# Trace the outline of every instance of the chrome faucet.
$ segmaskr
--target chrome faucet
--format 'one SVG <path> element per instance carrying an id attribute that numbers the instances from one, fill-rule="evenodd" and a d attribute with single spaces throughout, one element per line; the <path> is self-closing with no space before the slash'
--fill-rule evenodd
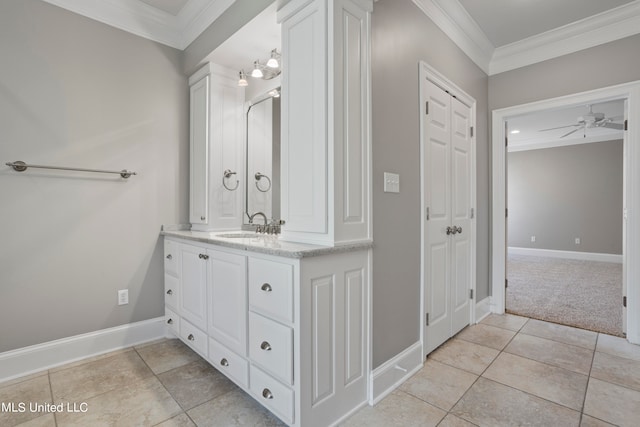
<path id="1" fill-rule="evenodd" d="M 257 216 L 261 216 L 264 220 L 264 225 L 257 225 L 256 228 L 256 233 L 263 233 L 265 230 L 267 226 L 268 222 L 268 220 L 266 216 L 263 212 L 257 212 L 252 215 L 249 216 L 249 224 L 254 224 L 254 218 Z"/>
<path id="2" fill-rule="evenodd" d="M 281 230 L 281 226 L 286 222 L 282 220 L 273 220 L 270 224 L 266 216 L 263 212 L 257 212 L 249 216 L 249 224 L 253 224 L 255 216 L 261 216 L 264 220 L 264 225 L 256 225 L 256 233 L 279 234 Z"/>

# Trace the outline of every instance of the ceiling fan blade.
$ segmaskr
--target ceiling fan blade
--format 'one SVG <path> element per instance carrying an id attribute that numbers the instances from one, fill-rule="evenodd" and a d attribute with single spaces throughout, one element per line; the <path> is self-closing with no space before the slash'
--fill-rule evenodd
<path id="1" fill-rule="evenodd" d="M 575 129 L 569 132 L 564 135 L 563 135 L 559 138 L 563 138 L 572 134 L 580 130 L 582 128 L 577 128 L 579 129 Z"/>
<path id="2" fill-rule="evenodd" d="M 573 125 L 569 125 L 557 127 L 545 129 L 539 130 L 539 132 L 552 130 L 561 129 L 563 128 L 581 126 L 580 124 L 571 124 Z"/>
<path id="3" fill-rule="evenodd" d="M 608 123 L 604 123 L 601 127 L 615 129 L 619 130 L 623 130 L 624 128 L 623 124 L 621 124 L 606 122 Z"/>
<path id="4" fill-rule="evenodd" d="M 606 120 L 611 121 L 619 121 L 624 119 L 624 116 L 621 115 L 619 116 L 608 117 Z"/>

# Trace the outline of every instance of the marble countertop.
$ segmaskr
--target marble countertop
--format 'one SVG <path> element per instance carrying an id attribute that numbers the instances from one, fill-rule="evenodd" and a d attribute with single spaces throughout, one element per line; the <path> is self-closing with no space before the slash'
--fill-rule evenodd
<path id="1" fill-rule="evenodd" d="M 237 249 L 277 256 L 292 258 L 300 258 L 361 250 L 371 248 L 372 242 L 362 242 L 337 246 L 323 246 L 285 241 L 275 236 L 259 234 L 248 231 L 208 232 L 203 231 L 175 230 L 165 228 L 161 231 L 161 235 Z"/>

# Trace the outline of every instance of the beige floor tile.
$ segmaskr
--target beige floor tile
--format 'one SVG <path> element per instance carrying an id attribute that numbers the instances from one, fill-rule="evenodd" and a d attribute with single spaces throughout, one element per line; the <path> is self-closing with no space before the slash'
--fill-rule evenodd
<path id="1" fill-rule="evenodd" d="M 568 407 L 580 411 L 583 403 L 588 381 L 588 376 L 577 373 L 518 356 L 502 352 L 483 375 L 483 377 Z"/>
<path id="2" fill-rule="evenodd" d="M 87 412 L 62 412 L 56 415 L 58 427 L 117 426 L 151 426 L 171 418 L 183 411 L 155 376 L 130 383 L 126 386 L 86 400 Z"/>
<path id="3" fill-rule="evenodd" d="M 101 354 L 94 356 L 82 359 L 77 361 L 54 367 L 49 370 L 49 373 L 54 373 L 65 370 L 73 368 L 89 363 L 112 357 L 112 356 L 119 355 L 125 353 L 134 351 L 132 347 L 127 347 L 129 348 L 120 349 Z"/>
<path id="4" fill-rule="evenodd" d="M 479 378 L 478 380 L 451 411 L 454 415 L 480 426 L 505 427 L 532 425 L 543 426 L 561 426 L 565 427 L 578 426 L 580 418 L 580 413 L 529 394 L 484 378 Z"/>
<path id="5" fill-rule="evenodd" d="M 401 390 L 435 406 L 448 412 L 476 380 L 478 376 L 454 367 L 449 366 L 433 360 L 428 360 L 422 368 L 408 380 L 401 385 Z"/>
<path id="6" fill-rule="evenodd" d="M 55 417 L 53 413 L 50 413 L 43 415 L 26 422 L 18 425 L 17 427 L 56 427 Z"/>
<path id="7" fill-rule="evenodd" d="M 520 333 L 532 335 L 586 348 L 593 350 L 595 347 L 598 335 L 596 332 L 588 331 L 567 326 L 531 319 L 530 319 L 521 330 Z"/>
<path id="8" fill-rule="evenodd" d="M 452 414 L 448 414 L 438 425 L 438 427 L 475 427 L 476 425 L 462 419 Z"/>
<path id="9" fill-rule="evenodd" d="M 109 391 L 123 387 L 133 382 L 149 377 L 153 375 L 151 371 L 135 351 L 128 351 L 77 366 L 50 374 L 54 402 L 78 402 Z"/>
<path id="10" fill-rule="evenodd" d="M 286 425 L 283 423 L 246 393 L 238 389 L 203 404 L 188 411 L 188 414 L 198 427 L 232 427 L 241 426 L 264 427 L 282 427 Z"/>
<path id="11" fill-rule="evenodd" d="M 591 416 L 610 423 L 623 427 L 637 427 L 640 419 L 640 392 L 593 378 L 590 378 L 584 409 L 584 413 Z"/>
<path id="12" fill-rule="evenodd" d="M 503 349 L 517 332 L 484 324 L 478 324 L 469 326 L 456 335 L 457 338 L 479 344 L 499 350 Z"/>
<path id="13" fill-rule="evenodd" d="M 188 410 L 205 402 L 233 390 L 238 387 L 204 360 L 200 360 L 158 375 L 158 377 L 165 387 L 184 410 Z"/>
<path id="14" fill-rule="evenodd" d="M 177 339 L 170 339 L 154 344 L 137 348 L 135 349 L 155 374 L 159 374 L 190 363 L 199 360 L 203 360 L 196 353 L 183 343 Z"/>
<path id="15" fill-rule="evenodd" d="M 581 374 L 588 375 L 590 370 L 594 351 L 588 349 L 551 340 L 521 333 L 516 336 L 503 351 L 573 371 Z"/>
<path id="16" fill-rule="evenodd" d="M 605 353 L 596 352 L 594 358 L 591 376 L 598 379 L 631 388 L 640 392 L 640 361 L 625 358 Z"/>
<path id="17" fill-rule="evenodd" d="M 161 423 L 156 425 L 155 427 L 196 427 L 196 426 L 187 414 L 183 413 Z"/>
<path id="18" fill-rule="evenodd" d="M 52 403 L 52 398 L 49 383 L 49 377 L 44 375 L 0 388 L 0 400 L 3 404 L 12 407 L 7 411 L 0 411 L 0 426 L 14 426 L 42 416 L 38 409 L 31 406 L 31 404 L 37 404 Z"/>
<path id="19" fill-rule="evenodd" d="M 502 315 L 495 314 L 491 314 L 479 323 L 498 327 L 515 331 L 519 331 L 529 319 L 528 318 L 506 313 Z"/>
<path id="20" fill-rule="evenodd" d="M 580 427 L 615 427 L 614 425 L 595 418 L 583 414 L 581 422 Z"/>
<path id="21" fill-rule="evenodd" d="M 596 350 L 604 353 L 611 354 L 630 359 L 640 361 L 640 345 L 631 344 L 624 338 L 622 338 L 604 334 L 600 334 L 598 338 L 598 342 Z"/>
<path id="22" fill-rule="evenodd" d="M 46 375 L 48 375 L 48 370 L 45 370 L 32 374 L 27 375 L 16 378 L 2 382 L 0 382 L 0 390 L 5 387 L 12 385 L 13 385 L 39 377 Z"/>
<path id="23" fill-rule="evenodd" d="M 491 348 L 478 344 L 455 338 L 450 340 L 441 347 L 429 355 L 428 359 L 435 360 L 479 375 L 486 369 L 499 353 L 499 350 Z"/>
<path id="24" fill-rule="evenodd" d="M 365 407 L 344 423 L 343 426 L 348 427 L 378 427 L 401 426 L 419 426 L 423 427 L 436 426 L 448 413 L 434 406 L 401 391 L 394 391 L 373 407 L 369 406 Z"/>

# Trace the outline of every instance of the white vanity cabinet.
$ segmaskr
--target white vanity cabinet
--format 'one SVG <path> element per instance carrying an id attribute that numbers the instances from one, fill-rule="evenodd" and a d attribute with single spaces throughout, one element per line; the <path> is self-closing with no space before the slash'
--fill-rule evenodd
<path id="1" fill-rule="evenodd" d="M 214 366 L 287 424 L 294 426 L 325 426 L 337 423 L 367 403 L 369 362 L 369 289 L 370 249 L 366 247 L 354 251 L 328 250 L 326 254 L 310 256 L 293 251 L 280 250 L 283 255 L 254 251 L 240 244 L 233 247 L 217 244 L 215 239 L 208 243 L 176 236 L 193 235 L 198 232 L 165 233 L 165 251 L 171 251 L 171 257 L 165 256 L 165 275 L 171 284 L 175 281 L 180 303 L 176 306 L 170 294 L 166 294 L 167 335 L 174 334 L 204 357 Z M 285 242 L 276 241 L 275 247 L 286 246 Z"/>

